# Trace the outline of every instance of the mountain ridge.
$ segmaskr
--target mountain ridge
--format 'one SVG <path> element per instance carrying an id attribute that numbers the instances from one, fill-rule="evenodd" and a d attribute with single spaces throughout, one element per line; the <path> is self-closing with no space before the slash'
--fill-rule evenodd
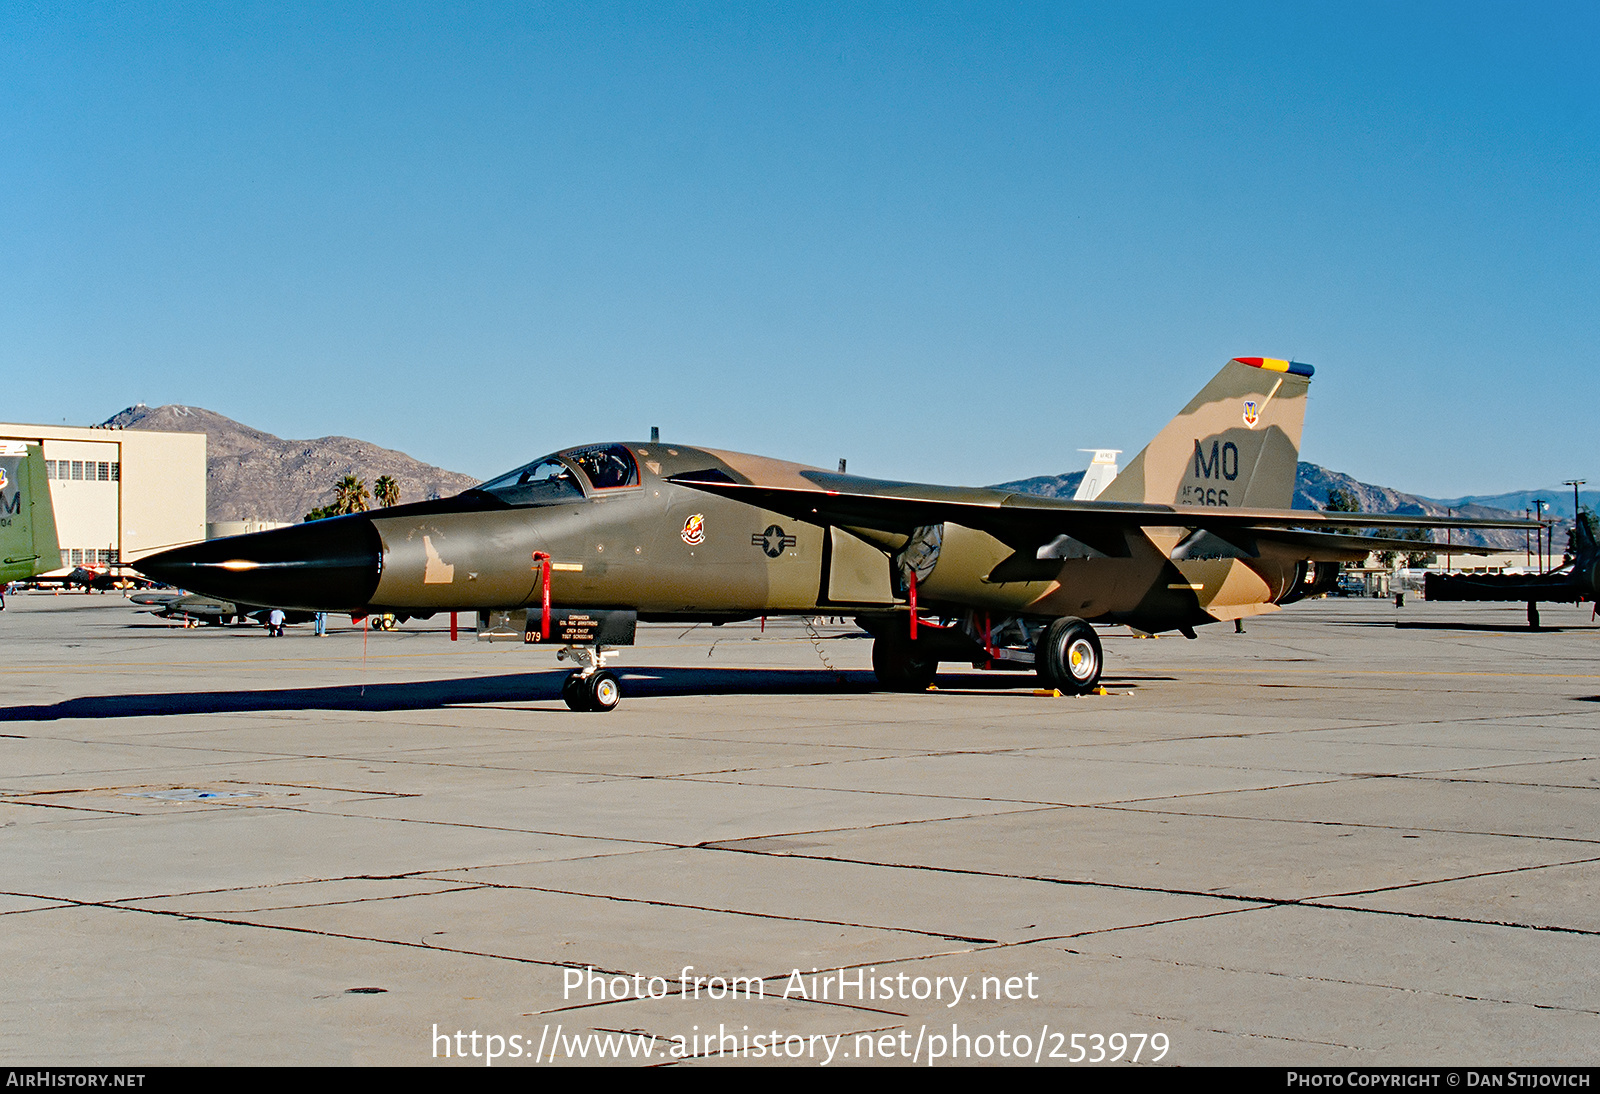
<path id="1" fill-rule="evenodd" d="M 101 424 L 113 428 L 205 433 L 207 437 L 207 521 L 300 521 L 307 512 L 331 502 L 337 482 L 348 474 L 362 479 L 370 489 L 379 476 L 388 475 L 399 483 L 402 502 L 447 496 L 477 485 L 480 480 L 419 461 L 405 453 L 339 435 L 304 440 L 284 439 L 203 408 L 172 404 L 152 408 L 141 404 L 124 409 Z"/>

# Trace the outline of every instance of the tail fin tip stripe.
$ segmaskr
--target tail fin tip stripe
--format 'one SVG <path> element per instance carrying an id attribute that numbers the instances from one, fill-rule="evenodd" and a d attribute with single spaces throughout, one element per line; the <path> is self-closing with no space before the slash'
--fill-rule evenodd
<path id="1" fill-rule="evenodd" d="M 1284 372 L 1308 378 L 1313 377 L 1314 369 L 1310 364 L 1286 360 L 1255 357 L 1241 357 L 1233 359 L 1240 364 L 1271 371 Z"/>

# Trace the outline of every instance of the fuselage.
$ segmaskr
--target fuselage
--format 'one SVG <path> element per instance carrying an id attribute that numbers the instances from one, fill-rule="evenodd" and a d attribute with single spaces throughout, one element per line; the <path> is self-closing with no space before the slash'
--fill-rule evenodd
<path id="1" fill-rule="evenodd" d="M 914 584 L 923 609 L 1129 622 L 1149 631 L 1244 616 L 1294 596 L 1306 573 L 1297 558 L 1169 558 L 1188 529 L 1129 529 L 1118 557 L 1026 557 L 987 533 L 951 523 L 897 530 L 815 524 L 670 481 L 673 476 L 720 474 L 735 482 L 810 486 L 804 465 L 709 449 L 632 442 L 584 446 L 542 458 L 456 497 L 338 517 L 164 552 L 139 564 L 144 573 L 207 595 L 298 610 L 423 615 L 441 611 L 513 610 L 541 603 L 547 565 L 551 603 L 562 606 L 633 611 L 643 620 L 725 620 L 765 614 L 868 614 L 902 611 Z"/>

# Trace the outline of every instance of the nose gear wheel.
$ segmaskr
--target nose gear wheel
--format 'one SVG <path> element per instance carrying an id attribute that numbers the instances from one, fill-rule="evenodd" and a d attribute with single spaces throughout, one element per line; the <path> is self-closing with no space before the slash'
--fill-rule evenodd
<path id="1" fill-rule="evenodd" d="M 620 701 L 620 684 L 614 673 L 604 669 L 588 673 L 574 672 L 565 679 L 562 688 L 562 699 L 571 710 L 586 712 L 608 712 L 616 708 Z"/>

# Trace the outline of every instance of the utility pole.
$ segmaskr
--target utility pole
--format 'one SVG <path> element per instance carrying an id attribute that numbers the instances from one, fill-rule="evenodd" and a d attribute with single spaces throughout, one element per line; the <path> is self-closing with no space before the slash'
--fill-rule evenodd
<path id="1" fill-rule="evenodd" d="M 1542 511 L 1543 507 L 1549 503 L 1546 499 L 1537 498 L 1533 500 L 1536 510 L 1536 518 L 1540 524 L 1537 534 L 1539 538 L 1539 552 L 1541 559 L 1541 572 L 1546 571 L 1545 560 L 1545 546 L 1543 518 Z"/>

